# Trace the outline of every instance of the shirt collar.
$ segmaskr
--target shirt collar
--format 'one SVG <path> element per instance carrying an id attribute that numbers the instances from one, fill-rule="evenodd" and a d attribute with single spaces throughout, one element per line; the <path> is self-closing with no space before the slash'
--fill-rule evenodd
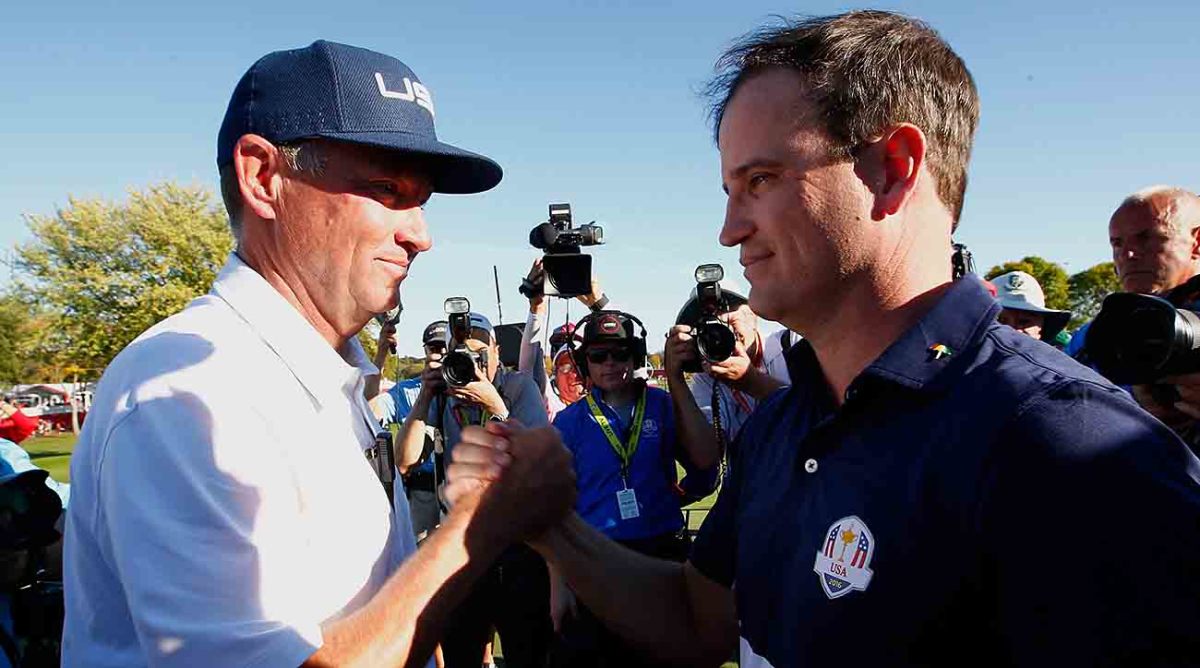
<path id="1" fill-rule="evenodd" d="M 875 376 L 914 389 L 920 389 L 933 384 L 951 380 L 965 370 L 967 353 L 977 345 L 990 325 L 995 322 L 1000 308 L 978 277 L 969 275 L 954 282 L 929 312 L 890 346 L 861 375 Z"/>
<path id="2" fill-rule="evenodd" d="M 361 391 L 362 376 L 380 373 L 369 359 L 356 337 L 350 337 L 342 351 L 335 350 L 295 308 L 257 272 L 232 252 L 212 285 L 211 294 L 227 303 L 286 365 L 312 398 L 321 405 L 332 390 L 348 396 Z"/>

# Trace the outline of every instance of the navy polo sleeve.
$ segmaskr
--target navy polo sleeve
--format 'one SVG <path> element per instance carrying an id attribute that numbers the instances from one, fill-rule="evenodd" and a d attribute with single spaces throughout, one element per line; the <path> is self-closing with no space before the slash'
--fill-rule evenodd
<path id="1" fill-rule="evenodd" d="M 982 493 L 980 525 L 986 551 L 984 563 L 995 572 L 998 635 L 1009 644 L 1009 663 L 1019 665 L 1185 665 L 1200 658 L 1200 462 L 1170 430 L 1136 406 L 1129 397 L 1110 385 L 1068 380 L 1024 403 L 1004 431 Z"/>
<path id="2" fill-rule="evenodd" d="M 698 571 L 711 580 L 728 587 L 732 587 L 735 579 L 737 546 L 737 525 L 736 518 L 741 477 L 738 472 L 742 470 L 739 462 L 732 462 L 730 475 L 721 488 L 717 501 L 705 519 L 693 544 L 689 560 Z M 738 452 L 741 448 L 732 448 L 730 452 Z"/>

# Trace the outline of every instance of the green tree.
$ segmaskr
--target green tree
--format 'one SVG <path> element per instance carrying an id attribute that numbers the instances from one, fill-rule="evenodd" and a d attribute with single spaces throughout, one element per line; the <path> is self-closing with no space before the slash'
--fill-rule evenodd
<path id="1" fill-rule="evenodd" d="M 35 341 L 35 333 L 43 327 L 42 318 L 38 313 L 35 306 L 16 295 L 0 295 L 0 383 L 12 384 L 45 380 L 34 355 Z"/>
<path id="2" fill-rule="evenodd" d="M 1072 329 L 1095 317 L 1099 312 L 1103 300 L 1107 295 L 1120 290 L 1120 283 L 1113 262 L 1104 262 L 1072 275 L 1069 279 L 1069 308 L 1073 311 Z"/>
<path id="3" fill-rule="evenodd" d="M 71 198 L 67 207 L 50 216 L 26 216 L 33 239 L 17 248 L 17 268 L 23 272 L 17 289 L 45 313 L 45 326 L 38 331 L 37 346 L 45 365 L 89 369 L 82 377 L 95 377 L 123 347 L 143 331 L 205 292 L 234 245 L 225 214 L 206 189 L 163 183 L 131 194 L 125 203 Z"/>
<path id="4" fill-rule="evenodd" d="M 1065 270 L 1061 265 L 1037 256 L 1028 256 L 1018 261 L 1010 262 L 994 267 L 987 272 L 984 278 L 989 279 L 1011 271 L 1023 271 L 1033 276 L 1041 286 L 1046 298 L 1046 307 L 1053 309 L 1065 309 L 1069 307 L 1068 283 L 1068 276 Z"/>

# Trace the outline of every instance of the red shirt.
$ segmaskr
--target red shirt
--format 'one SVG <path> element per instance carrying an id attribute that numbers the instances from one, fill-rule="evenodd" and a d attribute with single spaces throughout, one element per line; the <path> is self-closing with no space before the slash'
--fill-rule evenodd
<path id="1" fill-rule="evenodd" d="M 6 418 L 0 418 L 0 437 L 11 441 L 15 443 L 20 443 L 36 431 L 38 422 L 36 418 L 26 415 L 18 408 L 15 413 Z"/>

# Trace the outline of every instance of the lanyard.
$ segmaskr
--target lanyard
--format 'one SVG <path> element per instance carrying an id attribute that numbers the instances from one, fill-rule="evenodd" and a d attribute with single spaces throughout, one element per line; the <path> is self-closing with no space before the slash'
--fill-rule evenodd
<path id="1" fill-rule="evenodd" d="M 460 429 L 466 425 L 469 421 L 464 410 L 457 402 L 452 408 L 452 412 Z M 479 422 L 479 426 L 485 426 L 487 422 L 492 416 L 486 409 L 481 409 L 481 417 Z"/>
<path id="2" fill-rule="evenodd" d="M 644 418 L 647 391 L 643 390 L 636 405 L 628 442 L 623 444 L 616 435 L 609 421 L 596 402 L 592 394 L 588 394 L 587 399 L 593 418 L 600 427 L 614 451 L 622 463 L 622 477 L 627 479 L 630 463 L 638 447 Z"/>

